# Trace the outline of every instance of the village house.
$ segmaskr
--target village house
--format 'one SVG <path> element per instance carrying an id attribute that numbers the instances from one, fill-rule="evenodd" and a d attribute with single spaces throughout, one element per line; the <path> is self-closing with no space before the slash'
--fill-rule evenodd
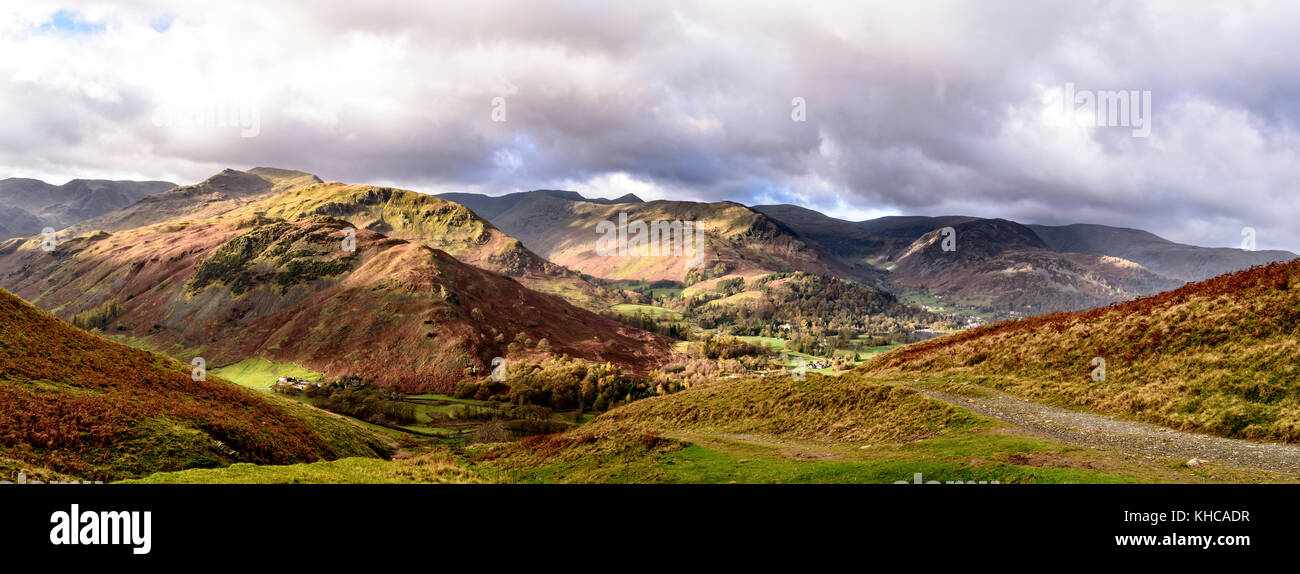
<path id="1" fill-rule="evenodd" d="M 275 384 L 275 386 L 294 388 L 298 390 L 305 390 L 310 386 L 316 384 L 315 382 L 289 377 L 280 377 Z"/>

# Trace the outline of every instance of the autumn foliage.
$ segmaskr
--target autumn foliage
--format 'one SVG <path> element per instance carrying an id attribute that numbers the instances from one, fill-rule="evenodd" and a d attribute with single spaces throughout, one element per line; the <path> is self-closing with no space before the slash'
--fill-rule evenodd
<path id="1" fill-rule="evenodd" d="M 1113 414 L 1120 414 L 1177 428 L 1235 437 L 1300 442 L 1300 303 L 1300 259 L 1236 272 L 1149 297 L 1081 312 L 1052 314 L 996 324 L 908 346 L 878 357 L 861 368 L 868 375 L 889 379 L 944 378 L 972 381 L 1022 396 Z M 1105 377 L 1094 377 L 1095 359 L 1105 359 Z"/>
<path id="2" fill-rule="evenodd" d="M 172 360 L 105 339 L 58 320 L 5 291 L 0 291 L 0 458 L 89 479 L 112 479 L 195 466 L 223 466 L 233 461 L 266 464 L 283 464 L 333 458 L 331 447 L 301 421 L 251 392 L 221 380 L 192 381 L 190 369 Z"/>

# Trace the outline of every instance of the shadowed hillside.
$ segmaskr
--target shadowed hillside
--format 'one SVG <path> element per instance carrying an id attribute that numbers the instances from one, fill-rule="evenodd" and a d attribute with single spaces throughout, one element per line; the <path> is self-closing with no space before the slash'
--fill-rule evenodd
<path id="1" fill-rule="evenodd" d="M 20 469 L 30 477 L 71 476 L 95 481 L 148 475 L 153 472 L 225 466 L 232 463 L 284 464 L 350 456 L 387 456 L 387 447 L 358 425 L 302 406 L 255 393 L 219 379 L 192 380 L 190 368 L 171 359 L 103 339 L 56 319 L 5 291 L 0 291 L 0 475 L 11 481 Z"/>
<path id="2" fill-rule="evenodd" d="M 521 202 L 530 198 L 541 196 L 573 201 L 583 201 L 601 204 L 642 203 L 641 199 L 635 195 L 630 193 L 614 199 L 596 198 L 587 198 L 576 192 L 560 190 L 535 190 L 533 191 L 512 193 L 500 196 L 490 196 L 482 194 L 468 193 L 450 193 L 438 194 L 441 198 L 461 204 L 472 210 L 480 216 L 489 220 L 511 209 Z"/>
<path id="3" fill-rule="evenodd" d="M 891 271 L 890 284 L 902 287 L 922 287 L 933 293 L 960 300 L 973 301 L 987 309 L 1031 315 L 1050 311 L 1083 309 L 1152 294 L 1179 286 L 1181 282 L 1160 276 L 1132 262 L 1113 257 L 1052 252 L 1028 227 L 1004 220 L 975 220 L 955 225 L 955 250 L 943 251 L 943 231 L 935 229 L 918 239 L 885 266 Z"/>
<path id="4" fill-rule="evenodd" d="M 1144 231 L 1098 225 L 1078 224 L 1062 226 L 1028 225 L 1054 250 L 1065 252 L 1099 254 L 1128 259 L 1166 276 L 1184 281 L 1199 281 L 1255 265 L 1291 261 L 1297 255 L 1288 251 L 1252 251 L 1228 248 L 1208 248 L 1175 243 Z"/>
<path id="5" fill-rule="evenodd" d="M 51 227 L 57 230 L 126 206 L 148 196 L 176 187 L 173 183 L 158 181 L 119 181 L 75 179 L 63 185 L 53 185 L 35 179 L 9 178 L 0 181 L 0 239 L 39 234 L 44 227 Z"/>

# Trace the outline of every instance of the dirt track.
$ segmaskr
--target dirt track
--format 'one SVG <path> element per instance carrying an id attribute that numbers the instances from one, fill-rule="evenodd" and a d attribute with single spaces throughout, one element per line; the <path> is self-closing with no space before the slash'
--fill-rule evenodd
<path id="1" fill-rule="evenodd" d="M 1255 442 L 1217 437 L 1174 430 L 1151 424 L 1131 421 L 1040 404 L 978 386 L 980 396 L 967 396 L 914 387 L 918 391 L 931 397 L 1060 441 L 1087 446 L 1111 448 L 1150 458 L 1171 457 L 1187 459 L 1194 458 L 1233 466 L 1288 473 L 1300 473 L 1300 445 Z"/>

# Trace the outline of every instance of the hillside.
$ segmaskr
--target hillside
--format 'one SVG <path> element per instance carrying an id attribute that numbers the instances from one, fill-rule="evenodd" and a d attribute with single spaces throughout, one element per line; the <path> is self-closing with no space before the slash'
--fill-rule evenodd
<path id="1" fill-rule="evenodd" d="M 46 227 L 60 229 L 126 206 L 148 196 L 176 187 L 173 183 L 158 181 L 119 181 L 74 179 L 63 185 L 52 185 L 39 180 L 20 178 L 9 178 L 0 181 L 0 239 L 34 235 Z"/>
<path id="2" fill-rule="evenodd" d="M 536 342 L 546 339 L 555 352 L 601 362 L 612 361 L 631 373 L 644 373 L 669 357 L 666 341 L 526 288 L 512 279 L 462 263 L 445 252 L 359 228 L 353 253 L 343 250 L 344 229 L 356 224 L 319 214 L 290 220 L 255 215 L 245 218 L 223 217 L 201 220 L 181 220 L 115 233 L 99 232 L 64 241 L 52 255 L 41 250 L 36 240 L 13 240 L 0 247 L 0 285 L 66 319 L 151 346 L 183 360 L 199 355 L 215 368 L 253 357 L 298 364 L 333 377 L 352 375 L 408 391 L 450 391 L 461 378 L 484 374 L 493 356 L 506 356 L 508 343 L 517 339 Z"/>
<path id="3" fill-rule="evenodd" d="M 852 373 L 836 378 L 810 374 L 803 381 L 784 376 L 719 380 L 674 394 L 648 398 L 614 409 L 564 434 L 530 438 L 518 443 L 468 446 L 458 455 L 476 472 L 514 482 L 573 483 L 889 483 L 924 481 L 955 482 L 1045 483 L 1294 481 L 1286 475 L 1216 465 L 1195 469 L 1103 449 L 1082 448 L 1033 435 L 897 384 L 886 384 Z"/>
<path id="4" fill-rule="evenodd" d="M 1007 313 L 1028 314 L 1089 308 L 1176 288 L 1180 282 L 1157 275 L 1135 263 L 1114 257 L 1053 252 L 1031 229 L 1007 220 L 974 220 L 953 226 L 956 240 L 954 251 L 944 251 L 942 230 L 933 230 L 915 241 L 884 266 L 891 271 L 889 285 L 906 288 L 923 288 L 929 293 L 960 301 L 971 302 L 979 307 Z"/>
<path id="5" fill-rule="evenodd" d="M 520 201 L 510 209 L 492 218 L 493 224 L 549 260 L 600 279 L 649 281 L 672 280 L 688 284 L 729 274 L 749 275 L 766 272 L 804 271 L 823 275 L 852 276 L 852 270 L 818 246 L 802 242 L 785 226 L 742 205 L 730 202 L 708 203 L 673 201 L 609 204 L 563 199 L 545 195 L 534 195 Z M 616 226 L 624 213 L 628 222 L 691 222 L 702 236 L 702 248 L 690 255 L 598 254 L 598 227 L 603 221 Z M 689 239 L 686 247 L 697 247 Z"/>
<path id="6" fill-rule="evenodd" d="M 560 190 L 535 190 L 533 191 L 512 193 L 499 196 L 489 196 L 484 194 L 466 193 L 449 193 L 439 194 L 438 197 L 463 205 L 472 210 L 481 217 L 491 219 L 511 209 L 522 201 L 535 197 L 543 196 L 572 201 L 583 201 L 601 204 L 643 203 L 641 199 L 635 195 L 630 193 L 614 199 L 598 198 L 587 198 L 576 192 Z"/>
<path id="7" fill-rule="evenodd" d="M 1300 439 L 1300 365 L 1295 360 L 1300 354 L 1300 260 L 1241 271 L 1133 301 L 1080 312 L 1061 313 L 1001 323 L 916 344 L 880 356 L 860 368 L 865 375 L 888 380 L 974 382 L 1030 399 L 1102 413 L 1130 417 L 1175 428 L 1241 438 L 1295 442 Z M 1105 380 L 1093 381 L 1094 359 L 1105 359 Z"/>
<path id="8" fill-rule="evenodd" d="M 707 385 L 670 395 L 638 401 L 604 414 L 579 430 L 586 433 L 605 434 L 680 431 L 742 433 L 795 439 L 905 443 L 988 423 L 968 412 L 928 398 L 912 390 L 899 386 L 874 384 L 859 377 L 830 378 L 817 375 L 798 382 L 787 376 L 767 378 L 748 378 L 731 382 Z"/>
<path id="9" fill-rule="evenodd" d="M 267 216 L 292 219 L 321 215 L 347 220 L 355 226 L 445 251 L 462 262 L 515 278 L 530 288 L 559 296 L 583 307 L 602 308 L 620 300 L 617 292 L 597 287 L 570 270 L 539 257 L 516 239 L 507 235 L 462 205 L 434 196 L 406 190 L 331 182 L 297 187 L 228 212 L 231 217 Z"/>
<path id="10" fill-rule="evenodd" d="M 321 182 L 316 176 L 301 172 L 271 168 L 256 168 L 245 172 L 227 169 L 198 184 L 178 187 L 146 198 L 123 208 L 80 223 L 60 233 L 61 237 L 69 238 L 95 231 L 116 232 L 160 223 L 175 219 L 198 219 L 216 217 L 253 202 L 298 187 Z"/>
<path id="11" fill-rule="evenodd" d="M 830 217 L 813 210 L 793 205 L 764 205 L 752 207 L 754 210 L 778 221 L 790 228 L 802 239 L 821 246 L 847 265 L 867 270 L 879 265 L 891 252 L 899 247 L 902 240 L 874 233 L 858 224 Z"/>
<path id="12" fill-rule="evenodd" d="M 1251 251 L 1229 248 L 1208 248 L 1175 243 L 1141 230 L 1084 224 L 1061 226 L 1028 225 L 1054 251 L 1108 255 L 1133 261 L 1157 273 L 1183 281 L 1199 281 L 1252 266 L 1293 260 L 1298 256 L 1288 251 Z"/>
<path id="13" fill-rule="evenodd" d="M 222 467 L 232 463 L 285 464 L 351 456 L 386 456 L 389 448 L 361 427 L 340 418 L 251 392 L 215 378 L 195 382 L 190 368 L 168 358 L 116 343 L 69 325 L 4 291 L 0 291 L 0 475 L 11 481 L 20 470 L 32 478 L 47 476 L 70 476 L 94 481 L 144 476 L 159 471 Z"/>
<path id="14" fill-rule="evenodd" d="M 891 271 L 887 284 L 899 290 L 914 290 L 960 303 L 955 308 L 971 308 L 1004 316 L 1083 309 L 1150 294 L 1250 266 L 1294 259 L 1297 255 L 1284 251 L 1253 251 L 1200 247 L 1171 242 L 1145 231 L 1086 224 L 1059 226 L 1025 225 L 1004 220 L 957 216 L 892 216 L 857 222 L 835 219 L 815 211 L 793 205 L 770 205 L 753 208 L 792 228 L 802 240 L 822 246 L 846 264 Z M 939 250 L 941 228 L 952 227 L 957 231 L 959 250 L 945 254 Z"/>

